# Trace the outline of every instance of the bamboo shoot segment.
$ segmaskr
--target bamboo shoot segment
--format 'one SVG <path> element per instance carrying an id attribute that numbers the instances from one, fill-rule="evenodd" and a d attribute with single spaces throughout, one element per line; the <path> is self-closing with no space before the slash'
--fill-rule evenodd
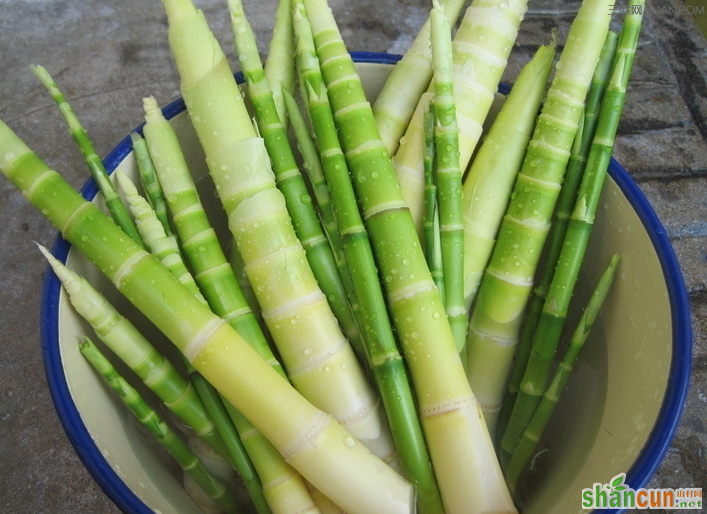
<path id="1" fill-rule="evenodd" d="M 136 226 L 143 241 L 151 253 L 157 257 L 163 265 L 169 269 L 171 273 L 201 301 L 206 302 L 191 274 L 187 268 L 181 256 L 178 244 L 174 236 L 166 234 L 162 223 L 148 203 L 138 192 L 136 187 L 126 175 L 120 171 L 116 171 L 116 176 L 121 189 L 125 196 L 129 209 L 135 220 Z"/>
<path id="2" fill-rule="evenodd" d="M 433 68 L 434 76 L 433 80 L 435 95 L 433 104 L 435 112 L 435 132 L 437 193 L 439 200 L 440 237 L 443 269 L 443 276 L 445 296 L 444 301 L 449 322 L 453 332 L 457 350 L 461 352 L 465 343 L 467 319 L 463 292 L 463 263 L 464 235 L 462 217 L 462 174 L 459 164 L 459 137 L 453 79 L 451 30 L 440 4 L 435 1 L 431 16 L 431 41 L 434 60 Z"/>
<path id="3" fill-rule="evenodd" d="M 527 8 L 527 0 L 474 0 L 467 9 L 453 41 L 454 83 L 456 101 L 458 106 L 457 121 L 459 128 L 460 168 L 465 171 L 482 132 L 482 125 L 493 102 L 495 92 L 506 66 L 508 57 L 517 36 L 518 28 Z M 393 160 L 405 203 L 410 208 L 419 235 L 422 229 L 424 207 L 423 132 L 422 112 L 412 118 Z"/>
<path id="4" fill-rule="evenodd" d="M 120 315 L 107 299 L 91 286 L 87 281 L 65 266 L 48 252 L 44 247 L 40 246 L 41 251 L 62 283 L 71 303 L 79 314 L 92 326 L 98 336 L 127 366 L 131 368 L 177 417 L 189 425 L 201 437 L 223 455 L 224 449 L 223 444 L 214 431 L 214 427 L 192 385 L 186 381 L 170 362 L 149 343 L 128 319 Z"/>
<path id="5" fill-rule="evenodd" d="M 119 374 L 108 360 L 98 349 L 89 338 L 79 343 L 80 351 L 84 356 L 104 378 L 142 425 L 146 428 L 177 462 L 194 484 L 201 490 L 203 495 L 225 512 L 236 512 L 240 510 L 240 502 L 217 475 L 211 472 L 199 458 L 159 416 L 143 399 L 137 391 Z"/>
<path id="6" fill-rule="evenodd" d="M 285 103 L 283 92 L 293 93 L 295 86 L 295 69 L 291 57 L 294 53 L 294 33 L 291 12 L 291 0 L 279 0 L 275 16 L 275 23 L 264 68 L 266 80 L 270 86 L 276 105 L 278 116 L 283 126 L 287 129 L 288 119 L 288 110 Z"/>
<path id="7" fill-rule="evenodd" d="M 510 365 L 512 361 L 521 321 L 536 269 L 549 228 L 553 211 L 577 129 L 587 91 L 607 33 L 610 19 L 608 0 L 585 0 L 571 27 L 542 111 L 538 119 L 503 221 L 499 230 L 498 239 L 482 281 L 470 323 L 467 341 L 467 369 L 471 386 L 484 408 L 487 425 L 494 430 Z"/>
<path id="8" fill-rule="evenodd" d="M 163 185 L 174 224 L 180 238 L 184 252 L 194 271 L 196 281 L 213 311 L 232 325 L 261 355 L 269 363 L 282 373 L 281 366 L 273 354 L 239 286 L 233 270 L 227 260 L 216 235 L 205 212 L 175 131 L 164 117 L 153 97 L 143 99 L 146 120 L 144 133 L 159 179 Z"/>
<path id="9" fill-rule="evenodd" d="M 336 324 L 336 318 L 328 315 L 329 305 L 306 264 L 304 252 L 293 231 L 276 232 L 275 226 L 290 226 L 285 201 L 276 189 L 267 189 L 242 202 L 229 217 L 229 225 L 246 263 L 245 270 L 258 296 L 264 319 L 275 341 L 287 340 L 288 344 L 279 347 L 291 381 L 306 397 L 317 398 L 327 406 L 323 408 L 346 426 L 361 439 L 375 441 L 386 431 L 379 418 L 378 400 L 371 390 L 359 368 L 353 351 Z M 391 458 L 389 447 L 381 458 Z M 321 319 L 319 323 L 311 323 L 312 319 Z M 339 392 L 335 395 L 329 394 L 335 390 Z M 345 403 L 341 398 L 351 398 Z"/>
<path id="10" fill-rule="evenodd" d="M 301 513 L 318 514 L 305 482 L 301 475 L 289 464 L 275 447 L 254 426 L 251 422 L 229 403 L 224 403 L 229 415 L 240 436 L 243 445 L 252 460 L 262 485 L 262 491 L 267 503 L 273 514 L 297 514 Z"/>
<path id="11" fill-rule="evenodd" d="M 93 204 L 86 201 L 64 180 L 25 145 L 4 123 L 0 123 L 0 169 L 37 209 L 48 218 L 78 250 L 85 254 L 120 290 L 142 312 L 191 360 L 193 366 L 271 441 L 310 482 L 349 513 L 412 514 L 412 486 L 358 443 L 349 448 L 345 443 L 350 434 L 306 400 L 261 358 L 235 330 L 206 308 L 153 257 L 140 248 Z M 345 446 L 347 451 L 329 452 L 328 445 Z"/>
<path id="12" fill-rule="evenodd" d="M 352 61 L 342 40 L 330 9 L 324 0 L 304 0 L 343 149 L 350 169 L 383 280 L 389 307 L 413 378 L 423 427 L 436 473 L 445 477 L 439 484 L 445 507 L 450 514 L 472 514 L 485 512 L 510 513 L 516 512 L 507 490 L 489 436 L 464 373 L 442 302 L 431 278 L 410 213 L 404 206 L 390 158 L 378 136 L 374 118 Z"/>
<path id="13" fill-rule="evenodd" d="M 422 514 L 441 514 L 444 510 L 441 497 L 431 466 L 406 369 L 395 338 L 369 237 L 362 220 L 347 163 L 340 145 L 335 122 L 316 54 L 314 40 L 301 1 L 295 0 L 294 11 L 298 56 L 298 69 L 304 90 L 305 101 L 319 149 L 322 167 L 331 196 L 335 214 L 335 229 L 341 236 L 341 242 L 349 267 L 353 297 L 359 302 L 361 324 L 366 358 L 379 391 L 392 432 L 400 464 L 406 475 L 416 488 L 418 510 Z"/>
<path id="14" fill-rule="evenodd" d="M 545 91 L 555 52 L 555 40 L 548 46 L 541 46 L 531 61 L 522 69 L 471 166 L 463 184 L 464 246 L 465 306 L 470 308 L 496 239 L 496 235 L 504 213 L 529 140 L 532 134 L 541 100 Z"/>
<path id="15" fill-rule="evenodd" d="M 432 78 L 432 56 L 430 44 L 430 18 L 424 24 L 410 47 L 396 65 L 387 80 L 372 107 L 378 130 L 389 154 L 394 155 L 415 108 L 420 98 Z M 446 0 L 441 2 L 446 16 L 450 25 L 455 25 L 466 0 Z"/>
<path id="16" fill-rule="evenodd" d="M 571 300 L 589 241 L 612 151 L 613 144 L 626 95 L 626 91 L 641 25 L 644 0 L 631 0 L 619 39 L 613 69 L 603 100 L 596 130 L 587 159 L 587 163 L 577 195 L 577 199 L 568 225 L 555 270 L 537 325 L 527 365 L 502 444 L 503 448 L 512 450 L 531 418 L 547 385 L 553 361 L 567 317 Z M 640 7 L 634 10 L 631 6 Z"/>
<path id="17" fill-rule="evenodd" d="M 295 370 L 294 384 L 306 386 L 308 376 L 316 374 L 336 382 L 336 386 L 308 388 L 309 400 L 324 411 L 337 413 L 338 421 L 354 430 L 353 435 L 370 444 L 382 458 L 389 458 L 395 452 L 389 440 L 375 441 L 376 437 L 389 439 L 387 424 L 380 412 L 378 399 L 365 377 L 315 279 L 286 210 L 282 193 L 277 189 L 263 140 L 256 137 L 241 96 L 225 58 L 203 17 L 188 0 L 168 0 L 166 4 L 174 57 L 183 80 L 183 92 L 187 109 L 205 152 L 207 165 L 229 220 L 229 226 L 245 263 L 245 269 L 264 314 L 264 318 L 288 370 Z M 299 330 L 284 330 L 282 323 L 294 322 Z M 275 292 L 270 281 L 274 276 L 282 279 Z M 309 347 L 315 342 L 321 345 L 329 343 L 329 349 Z M 253 213 L 256 203 L 261 220 Z"/>

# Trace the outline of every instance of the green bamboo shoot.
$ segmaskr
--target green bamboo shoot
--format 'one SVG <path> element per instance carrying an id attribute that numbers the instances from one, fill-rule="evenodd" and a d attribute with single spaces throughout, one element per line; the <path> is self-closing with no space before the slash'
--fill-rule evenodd
<path id="1" fill-rule="evenodd" d="M 527 0 L 473 0 L 466 12 L 453 41 L 454 85 L 457 104 L 457 121 L 459 129 L 460 169 L 466 169 L 482 132 L 482 127 L 493 101 L 498 84 L 506 67 L 508 57 L 516 39 L 519 25 L 527 9 Z M 411 211 L 419 234 L 421 233 L 424 189 L 422 118 L 413 116 L 393 160 L 404 200 Z"/>
<path id="2" fill-rule="evenodd" d="M 297 36 L 298 66 L 305 89 L 308 110 L 318 144 L 322 165 L 333 201 L 336 220 L 346 258 L 350 268 L 354 295 L 360 303 L 364 342 L 369 365 L 381 395 L 393 436 L 401 465 L 407 476 L 416 487 L 418 507 L 421 513 L 442 513 L 444 509 L 431 466 L 406 370 L 394 336 L 368 235 L 361 218 L 346 160 L 340 146 L 335 123 L 317 58 L 306 59 L 315 51 L 311 30 L 304 16 L 304 6 L 300 0 L 294 0 L 295 29 Z"/>
<path id="3" fill-rule="evenodd" d="M 515 511 L 496 459 L 492 443 L 475 398 L 468 385 L 441 299 L 429 273 L 410 212 L 405 207 L 388 153 L 378 135 L 374 118 L 353 63 L 346 49 L 329 7 L 324 0 L 304 0 L 340 138 L 384 284 L 388 304 L 411 374 L 418 401 L 418 410 L 445 507 L 450 514 L 487 512 L 510 513 Z"/>
<path id="4" fill-rule="evenodd" d="M 263 433 L 294 468 L 316 487 L 351 514 L 410 514 L 413 510 L 412 486 L 374 456 L 335 420 L 308 402 L 262 359 L 234 329 L 204 306 L 157 261 L 129 238 L 93 204 L 83 199 L 59 174 L 52 170 L 13 133 L 6 124 L 0 122 L 0 169 L 38 210 L 44 214 L 62 233 L 65 238 L 115 284 L 122 294 L 140 310 L 175 344 L 205 378 Z"/>
<path id="5" fill-rule="evenodd" d="M 450 26 L 439 3 L 435 0 L 431 16 L 431 43 L 433 55 L 433 79 L 435 95 L 433 103 L 435 114 L 436 175 L 440 225 L 440 236 L 444 289 L 445 294 L 444 301 L 448 319 L 453 333 L 457 350 L 461 352 L 465 342 L 467 319 L 464 303 L 463 257 L 464 247 L 464 229 L 462 221 L 462 174 L 459 162 L 459 135 L 453 77 L 452 46 Z"/>
<path id="6" fill-rule="evenodd" d="M 144 197 L 140 196 L 135 185 L 122 171 L 116 171 L 117 181 L 125 197 L 141 238 L 151 253 L 156 256 L 169 271 L 203 303 L 207 303 L 193 277 L 183 260 L 175 237 L 167 235 L 164 229 L 164 225 Z"/>
<path id="7" fill-rule="evenodd" d="M 395 66 L 374 103 L 372 108 L 379 133 L 390 155 L 394 155 L 416 107 L 423 93 L 428 86 L 432 77 L 432 55 L 430 43 L 430 19 L 428 18 L 420 30 L 410 47 Z M 450 25 L 454 26 L 467 0 L 446 0 L 441 2 Z"/>
<path id="8" fill-rule="evenodd" d="M 276 106 L 278 116 L 285 129 L 288 124 L 288 112 L 283 94 L 286 92 L 291 94 L 295 88 L 295 68 L 292 61 L 292 56 L 294 52 L 294 34 L 291 13 L 291 0 L 279 0 L 275 16 L 275 23 L 264 67 L 265 77 L 271 89 Z"/>
<path id="9" fill-rule="evenodd" d="M 117 392 L 125 404 L 141 423 L 172 456 L 178 462 L 180 466 L 205 493 L 214 502 L 226 513 L 241 512 L 242 507 L 237 499 L 219 479 L 211 473 L 204 464 L 159 416 L 155 411 L 151 409 L 138 393 L 115 369 L 90 339 L 86 338 L 79 345 L 82 354 L 104 378 L 112 389 Z"/>
<path id="10" fill-rule="evenodd" d="M 431 276 L 440 295 L 441 301 L 445 303 L 444 275 L 442 261 L 439 213 L 437 202 L 437 188 L 435 174 L 435 121 L 434 108 L 431 102 L 434 94 L 426 91 L 417 107 L 425 110 L 424 119 L 424 129 L 425 147 L 424 151 L 425 193 L 425 216 L 423 226 L 423 248 Z"/>
<path id="11" fill-rule="evenodd" d="M 35 65 L 31 67 L 35 75 L 45 87 L 56 103 L 68 127 L 71 134 L 78 146 L 95 182 L 102 194 L 110 215 L 114 220 L 133 240 L 142 245 L 139 235 L 107 172 L 90 139 L 85 129 L 58 86 L 45 68 Z"/>
<path id="12" fill-rule="evenodd" d="M 425 211 L 423 222 L 423 238 L 422 240 L 424 252 L 427 258 L 430 269 L 432 269 L 432 262 L 431 257 L 434 251 L 434 242 L 435 236 L 434 232 L 435 214 L 437 210 L 437 187 L 435 177 L 435 154 L 434 131 L 435 123 L 434 108 L 430 102 L 434 93 L 428 92 L 419 104 L 424 110 L 424 151 L 423 156 L 425 179 L 425 190 L 424 205 Z"/>
<path id="13" fill-rule="evenodd" d="M 296 101 L 290 93 L 283 90 L 283 94 L 291 123 L 303 160 L 303 168 L 308 178 L 316 200 L 322 225 L 325 231 L 341 277 L 347 294 L 349 304 L 359 330 L 361 325 L 360 316 L 360 304 L 355 296 L 350 272 L 346 260 L 330 196 L 320 158 L 314 142 L 311 137 L 304 117 L 300 111 Z M 357 336 L 348 338 L 360 362 L 366 362 L 366 356 L 362 338 Z"/>
<path id="14" fill-rule="evenodd" d="M 506 479 L 511 491 L 515 491 L 518 478 L 532 455 L 548 422 L 569 379 L 575 362 L 584 346 L 596 318 L 609 291 L 620 259 L 620 255 L 614 255 L 609 265 L 602 275 L 572 336 L 567 350 L 549 386 L 543 395 L 538 406 L 514 451 L 506 471 Z"/>
<path id="15" fill-rule="evenodd" d="M 518 347 L 509 379 L 499 419 L 498 433 L 501 437 L 505 431 L 527 364 L 533 338 L 542 307 L 550 285 L 579 186 L 596 125 L 599 108 L 609 76 L 618 38 L 615 32 L 609 31 L 594 74 L 569 160 L 562 187 L 559 195 L 552 225 L 548 238 L 547 249 L 541 276 L 531 293 Z"/>
<path id="16" fill-rule="evenodd" d="M 548 46 L 541 46 L 530 61 L 522 69 L 469 169 L 463 185 L 464 241 L 464 292 L 466 309 L 470 309 L 495 242 L 497 233 L 510 198 L 511 192 L 533 130 L 555 54 L 555 40 Z"/>
<path id="17" fill-rule="evenodd" d="M 163 191 L 156 174 L 147 145 L 143 137 L 136 132 L 131 132 L 130 136 L 132 142 L 133 150 L 140 177 L 140 181 L 146 194 L 149 203 L 163 227 L 165 232 L 168 236 L 173 235 Z"/>
<path id="18" fill-rule="evenodd" d="M 494 431 L 509 370 L 517 341 L 519 328 L 536 269 L 549 228 L 553 211 L 577 129 L 587 91 L 607 32 L 610 19 L 608 0 L 585 0 L 573 22 L 560 58 L 556 66 L 556 73 L 539 116 L 511 197 L 510 203 L 499 230 L 498 238 L 481 284 L 469 327 L 467 342 L 467 372 L 471 386 L 483 407 L 485 418 L 490 430 Z"/>
<path id="19" fill-rule="evenodd" d="M 619 39 L 611 78 L 607 86 L 601 108 L 596 131 L 587 160 L 585 169 L 554 274 L 539 319 L 527 365 L 510 420 L 502 441 L 503 450 L 511 452 L 536 409 L 548 382 L 552 363 L 566 319 L 574 289 L 588 244 L 608 167 L 615 137 L 625 98 L 641 25 L 644 0 L 631 0 Z"/>
<path id="20" fill-rule="evenodd" d="M 245 264 L 245 271 L 254 289 L 266 323 L 282 358 L 291 382 L 307 399 L 342 423 L 352 434 L 382 458 L 391 459 L 394 451 L 379 400 L 359 364 L 310 268 L 302 245 L 295 233 L 283 195 L 277 187 L 264 141 L 257 136 L 225 56 L 209 29 L 203 16 L 188 0 L 166 0 L 170 43 L 182 79 L 181 88 L 187 108 L 206 156 L 206 162 L 229 221 L 229 227 Z M 318 488 L 342 507 L 347 508 L 315 483 Z"/>

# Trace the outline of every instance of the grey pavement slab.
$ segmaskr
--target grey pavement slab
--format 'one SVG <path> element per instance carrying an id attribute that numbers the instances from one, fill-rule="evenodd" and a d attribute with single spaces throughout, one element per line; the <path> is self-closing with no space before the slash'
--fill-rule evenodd
<path id="1" fill-rule="evenodd" d="M 167 44 L 165 18 L 160 1 L 69 0 L 0 0 L 0 117 L 78 188 L 87 177 L 79 154 L 68 136 L 53 104 L 27 67 L 30 63 L 43 64 L 55 76 L 91 134 L 99 154 L 104 155 L 141 121 L 141 97 L 154 94 L 162 105 L 178 97 L 178 82 Z M 648 13 L 615 154 L 644 189 L 665 224 L 683 268 L 693 311 L 695 338 L 693 378 L 685 412 L 676 437 L 651 487 L 706 487 L 707 411 L 707 176 L 707 46 L 689 15 Z M 105 514 L 119 512 L 85 470 L 65 436 L 52 404 L 43 371 L 39 333 L 39 304 L 44 264 L 32 241 L 51 244 L 57 232 L 4 180 L 0 180 L 0 322 L 4 333 L 0 353 L 0 513 Z M 422 0 L 334 0 L 330 1 L 350 49 L 400 53 L 406 49 L 425 18 L 429 3 Z M 578 7 L 578 1 L 532 0 L 505 77 L 511 82 L 537 46 L 548 41 L 551 28 L 557 27 L 561 42 Z M 235 64 L 225 0 L 197 0 L 230 58 Z M 245 7 L 264 53 L 272 28 L 275 0 L 245 0 Z M 649 7 L 680 7 L 680 0 L 649 0 Z"/>

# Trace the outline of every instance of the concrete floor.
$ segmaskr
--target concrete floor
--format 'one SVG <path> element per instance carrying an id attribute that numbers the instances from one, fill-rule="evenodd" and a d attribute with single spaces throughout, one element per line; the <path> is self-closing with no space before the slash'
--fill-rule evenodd
<path id="1" fill-rule="evenodd" d="M 87 179 L 80 156 L 67 136 L 56 109 L 27 66 L 32 63 L 43 64 L 54 75 L 91 134 L 99 154 L 104 155 L 141 120 L 141 97 L 152 93 L 164 104 L 178 96 L 177 77 L 167 48 L 165 19 L 160 2 L 119 2 L 103 0 L 0 0 L 0 117 L 73 184 L 79 186 Z M 650 486 L 659 487 L 707 487 L 707 420 L 707 206 L 707 45 L 688 15 L 678 14 L 647 15 L 615 154 L 638 182 L 665 225 L 682 266 L 693 311 L 694 361 L 692 385 L 677 436 Z M 0 352 L 0 509 L 1 513 L 106 514 L 118 511 L 83 468 L 62 430 L 45 383 L 39 340 L 39 312 L 41 281 L 45 266 L 32 241 L 51 244 L 57 232 L 4 180 L 0 180 L 0 309 L 4 334 Z M 331 0 L 349 49 L 403 53 L 426 16 L 427 0 Z M 511 81 L 537 45 L 545 43 L 551 26 L 557 26 L 562 41 L 578 2 L 532 0 L 506 77 Z M 271 29 L 276 0 L 245 0 L 246 9 L 264 51 Z M 198 2 L 225 48 L 231 49 L 230 24 L 223 1 L 203 0 Z M 652 6 L 681 6 L 680 0 L 653 0 Z"/>

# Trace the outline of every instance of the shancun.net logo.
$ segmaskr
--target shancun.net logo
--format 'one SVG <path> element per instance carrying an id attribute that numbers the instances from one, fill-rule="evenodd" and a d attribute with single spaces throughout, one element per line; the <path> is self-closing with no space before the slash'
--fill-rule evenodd
<path id="1" fill-rule="evenodd" d="M 595 483 L 592 489 L 582 489 L 582 508 L 586 509 L 615 508 L 648 509 L 661 508 L 684 509 L 702 509 L 702 488 L 669 489 L 642 489 L 634 490 L 624 483 L 626 476 L 624 472 L 613 478 L 609 484 L 603 484 Z"/>

